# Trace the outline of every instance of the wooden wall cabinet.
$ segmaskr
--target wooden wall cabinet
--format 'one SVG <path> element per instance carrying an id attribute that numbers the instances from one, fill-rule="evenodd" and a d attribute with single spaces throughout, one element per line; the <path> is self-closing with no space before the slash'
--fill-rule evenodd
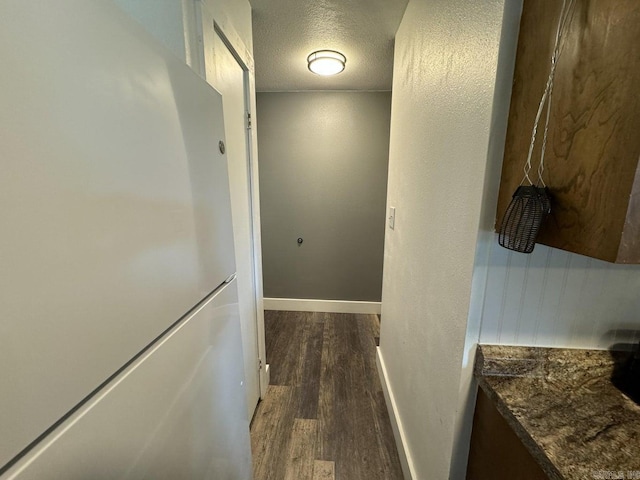
<path id="1" fill-rule="evenodd" d="M 541 229 L 538 243 L 616 263 L 640 264 L 640 2 L 625 0 L 576 0 L 571 21 L 563 42 L 563 48 L 556 73 L 546 154 L 544 179 L 552 196 L 552 213 Z M 521 182 L 535 116 L 548 74 L 558 18 L 562 4 L 559 0 L 524 0 L 496 221 L 497 228 L 516 188 Z M 531 178 L 536 177 L 543 126 L 541 120 Z"/>

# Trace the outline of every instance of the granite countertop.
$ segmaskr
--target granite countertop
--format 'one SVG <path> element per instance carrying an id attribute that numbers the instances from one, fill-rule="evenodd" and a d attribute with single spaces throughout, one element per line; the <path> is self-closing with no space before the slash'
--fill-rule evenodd
<path id="1" fill-rule="evenodd" d="M 475 374 L 480 386 L 494 403 L 499 411 L 551 479 L 640 479 L 640 407 L 612 384 L 612 376 L 629 354 L 608 351 L 479 345 L 476 358 Z"/>

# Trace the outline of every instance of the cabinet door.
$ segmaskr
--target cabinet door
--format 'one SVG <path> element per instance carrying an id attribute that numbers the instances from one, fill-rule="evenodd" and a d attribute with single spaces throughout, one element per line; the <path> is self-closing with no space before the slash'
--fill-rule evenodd
<path id="1" fill-rule="evenodd" d="M 547 476 L 498 411 L 491 401 L 483 391 L 479 389 L 476 403 L 467 473 L 467 480 L 549 480 Z"/>
<path id="2" fill-rule="evenodd" d="M 620 0 L 594 1 L 575 0 L 562 43 L 562 50 L 555 76 L 545 161 L 544 179 L 552 196 L 551 214 L 541 229 L 538 239 L 539 243 L 611 262 L 640 264 L 640 97 L 637 92 L 640 81 L 640 56 L 637 51 L 640 34 L 640 2 Z M 532 128 L 547 79 L 562 2 L 525 0 L 523 5 L 497 213 L 498 226 L 515 190 L 523 178 L 523 168 L 531 140 Z M 543 115 L 539 128 L 533 159 L 532 180 L 536 181 L 544 121 Z"/>

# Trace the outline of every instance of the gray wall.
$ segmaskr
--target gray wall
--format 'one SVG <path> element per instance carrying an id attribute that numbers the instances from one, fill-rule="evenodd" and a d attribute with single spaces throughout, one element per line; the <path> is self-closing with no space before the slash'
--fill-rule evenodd
<path id="1" fill-rule="evenodd" d="M 391 96 L 390 92 L 289 92 L 285 93 L 257 93 L 258 144 L 260 159 L 260 198 L 261 202 L 264 297 L 365 301 L 380 301 L 381 297 Z M 305 240 L 300 246 L 295 242 L 300 236 Z"/>

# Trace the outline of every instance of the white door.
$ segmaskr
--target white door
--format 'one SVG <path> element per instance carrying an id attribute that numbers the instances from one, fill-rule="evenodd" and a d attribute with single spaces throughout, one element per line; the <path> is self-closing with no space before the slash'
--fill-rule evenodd
<path id="1" fill-rule="evenodd" d="M 248 150 L 247 113 L 247 94 L 246 69 L 236 58 L 216 30 L 211 64 L 207 64 L 206 79 L 222 94 L 226 143 L 226 151 L 228 162 L 238 285 L 238 293 L 241 319 L 248 415 L 251 419 L 260 396 L 258 342 L 255 288 L 255 277 L 253 243 L 251 188 L 251 171 Z"/>

